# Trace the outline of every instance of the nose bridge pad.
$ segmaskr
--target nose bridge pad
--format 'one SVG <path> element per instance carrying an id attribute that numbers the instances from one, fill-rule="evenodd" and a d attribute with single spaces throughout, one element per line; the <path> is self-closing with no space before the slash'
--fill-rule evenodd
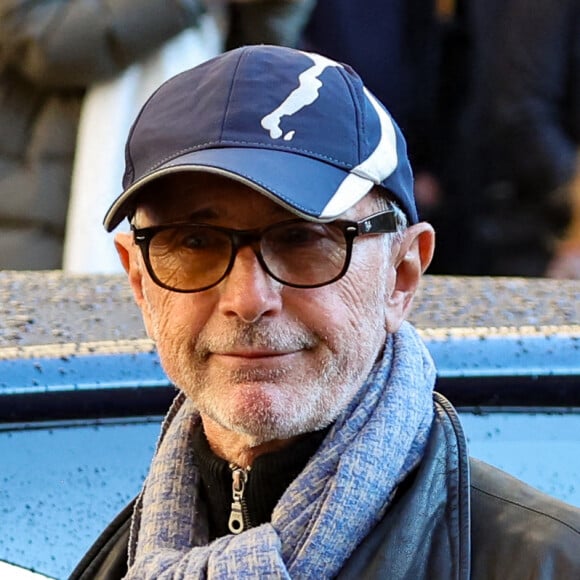
<path id="1" fill-rule="evenodd" d="M 247 231 L 241 240 L 239 242 L 239 249 L 245 246 L 249 246 L 252 250 L 257 259 L 260 266 L 264 273 L 272 280 L 272 277 L 268 267 L 263 256 L 261 247 L 264 230 Z"/>
<path id="2" fill-rule="evenodd" d="M 248 230 L 236 232 L 233 241 L 234 256 L 232 261 L 232 265 L 230 271 L 235 267 L 235 263 L 241 251 L 246 247 L 250 248 L 258 262 L 259 265 L 270 286 L 275 285 L 283 285 L 270 270 L 262 253 L 262 241 L 264 230 Z"/>
<path id="3" fill-rule="evenodd" d="M 244 249 L 247 247 L 251 250 L 257 262 L 262 275 L 267 279 L 268 283 L 277 282 L 270 273 L 261 252 L 260 243 L 259 239 L 249 240 L 244 243 L 239 244 L 235 251 L 230 272 L 236 267 L 236 263 Z M 241 259 L 245 259 L 243 255 Z"/>
<path id="4" fill-rule="evenodd" d="M 271 272 L 270 268 L 267 264 L 261 250 L 259 242 L 254 246 L 253 244 L 252 249 L 256 257 L 260 267 L 270 287 L 277 287 L 283 285 L 276 277 L 275 279 L 275 274 Z"/>
<path id="5" fill-rule="evenodd" d="M 252 249 L 263 272 L 265 273 L 270 280 L 274 280 L 266 263 L 262 253 L 259 240 L 250 246 Z"/>

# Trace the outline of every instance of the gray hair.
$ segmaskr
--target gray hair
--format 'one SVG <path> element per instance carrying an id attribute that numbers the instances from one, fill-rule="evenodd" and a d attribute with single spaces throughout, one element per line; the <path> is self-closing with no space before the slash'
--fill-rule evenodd
<path id="1" fill-rule="evenodd" d="M 377 211 L 383 211 L 392 210 L 395 216 L 397 227 L 396 231 L 390 234 L 385 235 L 384 240 L 385 238 L 386 249 L 390 252 L 394 244 L 402 240 L 404 233 L 408 226 L 408 219 L 405 213 L 396 202 L 389 198 L 384 194 L 384 190 L 377 188 L 372 190 L 371 195 L 373 196 Z"/>

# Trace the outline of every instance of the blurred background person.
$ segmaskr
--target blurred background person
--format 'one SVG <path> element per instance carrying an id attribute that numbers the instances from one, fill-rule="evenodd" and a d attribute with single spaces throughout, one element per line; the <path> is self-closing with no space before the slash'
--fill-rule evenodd
<path id="1" fill-rule="evenodd" d="M 577 173 L 580 143 L 580 2 L 576 0 L 468 0 L 467 5 L 471 49 L 470 88 L 456 143 L 456 150 L 448 161 L 448 215 L 453 217 L 452 226 L 443 230 L 438 238 L 440 254 L 447 246 L 445 271 L 452 273 L 503 275 L 580 277 L 580 198 Z"/>
<path id="2" fill-rule="evenodd" d="M 113 76 L 198 20 L 200 9 L 197 1 L 183 2 L 119 0 L 113 3 L 86 1 L 48 1 L 0 0 L 0 269 L 47 269 L 60 268 L 78 121 L 85 89 L 97 80 Z"/>
<path id="3" fill-rule="evenodd" d="M 301 33 L 317 0 L 205 0 L 207 7 L 221 9 L 222 13 L 222 27 L 224 31 L 224 51 L 251 44 L 272 44 L 293 47 L 297 46 Z"/>
<path id="4" fill-rule="evenodd" d="M 356 4 L 347 0 L 318 0 L 302 37 L 302 47 L 354 65 L 371 90 L 393 110 L 409 138 L 409 154 L 415 167 L 415 191 L 421 215 L 434 224 L 438 232 L 437 251 L 429 272 L 451 274 L 580 277 L 580 201 L 578 167 L 580 140 L 580 2 L 573 0 L 364 0 Z"/>

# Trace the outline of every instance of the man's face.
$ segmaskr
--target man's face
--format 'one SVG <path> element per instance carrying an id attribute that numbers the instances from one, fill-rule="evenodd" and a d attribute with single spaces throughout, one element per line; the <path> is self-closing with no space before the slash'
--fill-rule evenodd
<path id="1" fill-rule="evenodd" d="M 249 435 L 256 444 L 275 439 L 283 439 L 322 428 L 334 420 L 364 382 L 384 343 L 389 312 L 386 303 L 393 290 L 395 276 L 383 236 L 366 236 L 355 240 L 349 272 L 337 282 L 316 289 L 298 289 L 282 285 L 264 273 L 251 247 L 240 248 L 231 273 L 219 285 L 198 293 L 177 293 L 159 287 L 148 276 L 137 248 L 124 237 L 131 263 L 130 277 L 139 271 L 136 294 L 149 333 L 156 343 L 164 369 L 172 381 L 187 394 L 201 414 L 228 430 Z M 296 217 L 264 196 L 237 182 L 205 174 L 178 174 L 164 181 L 163 192 L 142 205 L 136 215 L 137 227 L 143 227 L 187 220 L 239 229 L 259 228 Z M 357 221 L 377 211 L 376 202 L 369 195 L 343 216 Z"/>

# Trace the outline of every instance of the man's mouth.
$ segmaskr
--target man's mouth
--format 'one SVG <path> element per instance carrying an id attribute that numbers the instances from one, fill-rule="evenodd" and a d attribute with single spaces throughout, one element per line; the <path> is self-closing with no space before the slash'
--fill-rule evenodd
<path id="1" fill-rule="evenodd" d="M 200 360 L 207 360 L 214 357 L 226 360 L 250 363 L 260 361 L 272 363 L 283 358 L 313 350 L 319 342 L 319 338 L 305 330 L 298 330 L 290 331 L 284 328 L 270 328 L 263 326 L 244 325 L 208 336 L 202 336 L 196 346 L 196 353 Z"/>
<path id="2" fill-rule="evenodd" d="M 289 355 L 296 354 L 300 350 L 276 350 L 266 349 L 246 348 L 237 349 L 220 351 L 216 351 L 210 354 L 222 357 L 227 357 L 245 359 L 264 359 L 288 356 Z"/>

